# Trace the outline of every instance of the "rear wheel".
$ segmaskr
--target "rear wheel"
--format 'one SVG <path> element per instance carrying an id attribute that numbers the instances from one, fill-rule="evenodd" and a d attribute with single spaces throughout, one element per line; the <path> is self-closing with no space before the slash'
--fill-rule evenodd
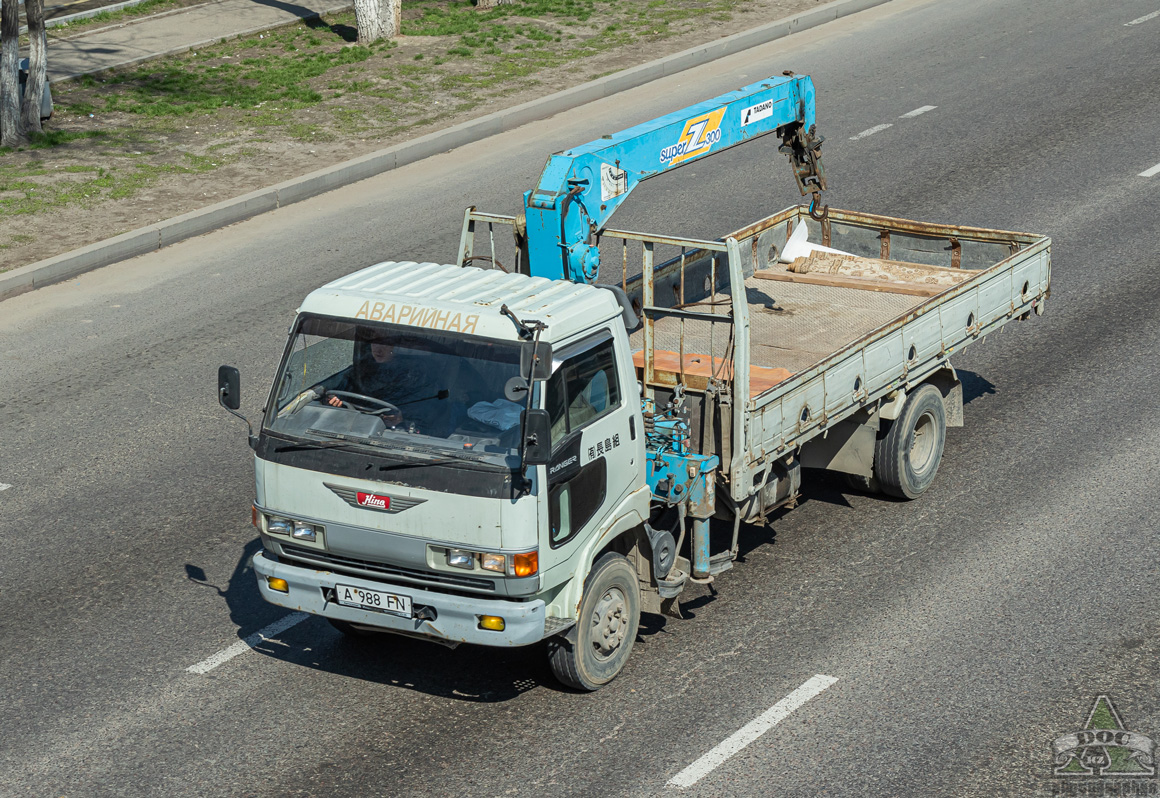
<path id="1" fill-rule="evenodd" d="M 884 432 L 880 432 L 875 448 L 874 475 L 884 493 L 903 499 L 914 499 L 926 491 L 933 482 L 943 453 L 946 427 L 945 411 L 940 390 L 926 383 L 907 398 L 901 414 Z"/>
<path id="2" fill-rule="evenodd" d="M 624 556 L 610 552 L 600 557 L 587 578 L 577 624 L 566 633 L 548 640 L 549 661 L 554 675 L 563 683 L 579 690 L 594 691 L 618 676 L 628 659 L 639 628 L 640 606 L 638 578 L 635 570 Z"/>

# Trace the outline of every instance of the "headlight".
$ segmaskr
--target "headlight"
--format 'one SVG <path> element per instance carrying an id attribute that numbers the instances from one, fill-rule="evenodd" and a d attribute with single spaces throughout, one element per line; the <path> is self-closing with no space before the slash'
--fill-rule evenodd
<path id="1" fill-rule="evenodd" d="M 292 534 L 294 527 L 292 522 L 288 519 L 283 518 L 269 517 L 267 524 L 267 531 L 269 534 L 284 535 L 288 536 Z"/>
<path id="2" fill-rule="evenodd" d="M 484 553 L 481 557 L 481 567 L 486 570 L 502 573 L 506 573 L 506 558 L 504 554 Z"/>
<path id="3" fill-rule="evenodd" d="M 474 552 L 456 549 L 449 549 L 447 553 L 447 564 L 452 567 L 472 570 L 474 567 L 475 556 Z"/>
<path id="4" fill-rule="evenodd" d="M 259 512 L 259 528 L 269 535 L 286 537 L 300 543 L 318 548 L 324 547 L 324 527 L 303 521 L 277 516 L 267 516 Z"/>
<path id="5" fill-rule="evenodd" d="M 428 563 L 437 568 L 445 562 L 447 566 L 467 570 L 475 570 L 477 562 L 480 569 L 504 576 L 521 578 L 533 576 L 538 573 L 538 550 L 508 554 L 489 552 L 479 552 L 466 549 L 429 547 L 429 551 L 439 559 L 430 558 Z"/>
<path id="6" fill-rule="evenodd" d="M 317 537 L 317 528 L 310 524 L 296 520 L 293 525 L 292 537 L 297 540 L 312 542 L 316 541 Z"/>

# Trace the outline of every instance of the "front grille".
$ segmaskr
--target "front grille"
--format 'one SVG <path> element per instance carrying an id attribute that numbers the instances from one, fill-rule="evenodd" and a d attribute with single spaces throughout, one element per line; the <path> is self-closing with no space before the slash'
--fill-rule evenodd
<path id="1" fill-rule="evenodd" d="M 359 575 L 370 573 L 416 581 L 455 587 L 494 591 L 496 586 L 491 580 L 408 568 L 338 555 L 332 553 L 282 544 L 281 549 L 286 558 L 298 560 L 313 566 L 324 564 L 336 570 Z"/>

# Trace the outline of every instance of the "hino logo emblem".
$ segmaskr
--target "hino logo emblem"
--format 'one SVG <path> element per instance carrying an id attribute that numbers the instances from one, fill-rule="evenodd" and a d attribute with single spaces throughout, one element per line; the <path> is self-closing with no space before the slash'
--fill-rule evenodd
<path id="1" fill-rule="evenodd" d="M 391 497 L 359 492 L 355 494 L 359 506 L 368 507 L 381 510 L 390 510 Z"/>
<path id="2" fill-rule="evenodd" d="M 327 483 L 323 483 L 326 487 L 342 499 L 352 507 L 394 514 L 410 508 L 422 503 L 427 500 L 385 494 L 364 492 L 353 488 Z"/>

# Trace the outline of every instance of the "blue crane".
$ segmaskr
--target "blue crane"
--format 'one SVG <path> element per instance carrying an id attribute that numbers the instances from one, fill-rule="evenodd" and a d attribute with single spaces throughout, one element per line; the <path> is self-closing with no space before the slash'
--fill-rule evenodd
<path id="1" fill-rule="evenodd" d="M 812 194 L 810 213 L 820 219 L 825 209 L 815 211 L 826 185 L 820 157 L 822 138 L 815 133 L 815 89 L 809 76 L 788 74 L 772 77 L 550 157 L 536 188 L 524 195 L 529 274 L 584 283 L 594 283 L 599 269 L 599 251 L 593 240 L 635 187 L 644 180 L 769 133 L 777 132 L 783 140 L 779 150 L 788 155 L 801 194 Z"/>

